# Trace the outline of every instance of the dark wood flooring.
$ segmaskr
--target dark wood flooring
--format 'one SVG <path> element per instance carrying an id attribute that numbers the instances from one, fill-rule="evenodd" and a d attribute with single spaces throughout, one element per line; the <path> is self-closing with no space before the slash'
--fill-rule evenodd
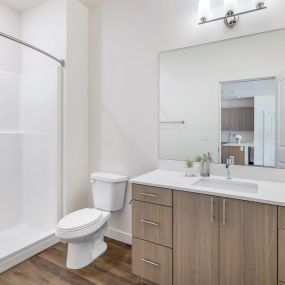
<path id="1" fill-rule="evenodd" d="M 130 285 L 137 284 L 137 279 L 131 272 L 131 246 L 110 239 L 106 239 L 108 246 L 107 252 L 86 268 L 79 270 L 70 270 L 65 267 L 67 246 L 66 244 L 60 243 L 25 261 L 0 275 L 0 285 L 86 285 Z"/>

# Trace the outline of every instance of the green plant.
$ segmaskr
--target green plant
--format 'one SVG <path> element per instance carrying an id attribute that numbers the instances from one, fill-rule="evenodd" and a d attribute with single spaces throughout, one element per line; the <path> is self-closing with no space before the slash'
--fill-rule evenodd
<path id="1" fill-rule="evenodd" d="M 197 156 L 196 154 L 195 161 L 196 162 L 198 163 L 202 162 L 203 158 L 202 156 L 198 154 Z"/>
<path id="2" fill-rule="evenodd" d="M 188 160 L 187 159 L 186 164 L 188 168 L 192 168 L 194 164 L 193 160 Z"/>

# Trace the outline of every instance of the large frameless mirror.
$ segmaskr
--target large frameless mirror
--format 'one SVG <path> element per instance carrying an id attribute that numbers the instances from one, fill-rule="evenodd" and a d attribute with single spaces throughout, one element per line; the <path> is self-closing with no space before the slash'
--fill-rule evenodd
<path id="1" fill-rule="evenodd" d="M 284 55 L 285 37 L 285 29 L 275 31 L 177 50 L 160 53 L 160 130 L 159 147 L 161 159 L 183 160 L 192 159 L 199 154 L 210 152 L 215 163 L 225 163 L 229 158 L 237 165 L 241 165 L 285 168 L 285 59 Z"/>

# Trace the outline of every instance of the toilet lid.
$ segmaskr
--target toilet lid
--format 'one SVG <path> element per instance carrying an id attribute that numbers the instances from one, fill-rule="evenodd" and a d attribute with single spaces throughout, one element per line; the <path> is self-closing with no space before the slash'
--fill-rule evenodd
<path id="1" fill-rule="evenodd" d="M 95 209 L 86 208 L 72 213 L 66 216 L 58 223 L 57 228 L 61 230 L 77 230 L 82 228 L 87 227 L 96 223 L 101 219 L 103 215 L 102 211 Z"/>

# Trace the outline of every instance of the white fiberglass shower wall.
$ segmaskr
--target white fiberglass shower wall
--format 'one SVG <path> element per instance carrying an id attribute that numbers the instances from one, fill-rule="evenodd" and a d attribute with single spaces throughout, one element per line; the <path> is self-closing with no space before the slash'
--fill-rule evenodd
<path id="1" fill-rule="evenodd" d="M 24 259 L 43 248 L 56 242 L 54 235 L 54 228 L 58 218 L 59 192 L 60 185 L 61 127 L 61 90 L 62 70 L 59 64 L 34 51 L 0 37 L 0 272 Z M 38 22 L 41 18 L 41 23 L 51 24 L 44 19 L 51 16 L 45 8 L 43 13 L 35 8 L 22 14 L 0 4 L 0 23 L 1 31 L 36 45 L 43 44 L 42 38 L 49 35 L 40 33 L 41 26 Z M 57 29 L 60 30 L 58 22 L 54 21 L 53 25 L 57 25 Z"/>

